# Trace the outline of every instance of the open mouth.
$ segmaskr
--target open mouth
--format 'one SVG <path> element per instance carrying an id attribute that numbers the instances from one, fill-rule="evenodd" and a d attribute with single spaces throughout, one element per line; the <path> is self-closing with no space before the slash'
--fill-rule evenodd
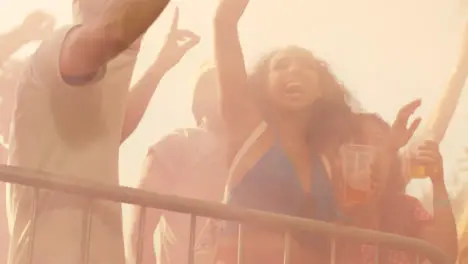
<path id="1" fill-rule="evenodd" d="M 285 92 L 286 96 L 291 97 L 297 97 L 303 95 L 304 87 L 303 89 L 303 84 L 300 82 L 290 82 L 286 84 L 285 88 Z"/>

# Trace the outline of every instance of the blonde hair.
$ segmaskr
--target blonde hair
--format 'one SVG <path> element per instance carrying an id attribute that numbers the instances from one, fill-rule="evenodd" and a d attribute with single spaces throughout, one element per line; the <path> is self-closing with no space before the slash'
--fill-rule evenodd
<path id="1" fill-rule="evenodd" d="M 197 123 L 197 125 L 201 125 L 209 110 L 210 106 L 206 105 L 206 98 L 210 98 L 206 91 L 210 92 L 217 93 L 217 89 L 212 91 L 211 87 L 217 87 L 217 82 L 216 69 L 214 61 L 207 61 L 200 66 L 200 70 L 195 82 L 192 104 L 192 112 Z M 217 95 L 213 97 L 217 99 Z"/>

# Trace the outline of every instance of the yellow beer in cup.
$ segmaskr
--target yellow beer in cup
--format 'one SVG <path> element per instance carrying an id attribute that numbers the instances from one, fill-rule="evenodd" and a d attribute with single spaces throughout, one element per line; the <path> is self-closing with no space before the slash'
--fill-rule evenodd
<path id="1" fill-rule="evenodd" d="M 426 168 L 425 165 L 421 164 L 418 164 L 418 161 L 413 158 L 409 165 L 409 178 L 414 179 L 420 179 L 427 178 L 428 176 L 426 172 Z"/>
<path id="2" fill-rule="evenodd" d="M 413 179 L 421 179 L 428 178 L 427 168 L 426 165 L 417 160 L 417 155 L 418 157 L 417 151 L 418 147 L 426 140 L 431 140 L 432 138 L 428 132 L 425 137 L 419 137 L 419 139 L 410 143 L 403 151 L 403 172 L 405 176 L 408 180 Z"/>

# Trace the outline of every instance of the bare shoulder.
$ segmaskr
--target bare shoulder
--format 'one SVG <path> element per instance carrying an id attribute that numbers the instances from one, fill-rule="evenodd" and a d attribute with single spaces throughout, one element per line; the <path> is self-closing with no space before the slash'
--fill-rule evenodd
<path id="1" fill-rule="evenodd" d="M 189 154 L 190 155 L 200 142 L 201 138 L 205 136 L 207 132 L 205 130 L 197 128 L 187 128 L 183 129 L 179 129 L 175 130 L 168 134 L 164 136 L 151 146 L 148 151 L 148 156 L 155 158 L 167 160 L 180 160 L 187 159 Z"/>
<path id="2" fill-rule="evenodd" d="M 422 202 L 420 200 L 413 196 L 405 194 L 402 194 L 397 197 L 399 200 L 400 198 L 399 203 L 403 205 L 404 204 L 409 207 L 411 213 L 413 218 L 418 221 L 428 221 L 432 219 L 432 216 L 424 206 Z"/>
<path id="3" fill-rule="evenodd" d="M 165 192 L 177 185 L 182 180 L 182 176 L 187 164 L 189 164 L 193 158 L 194 151 L 194 140 L 204 130 L 193 128 L 188 129 L 178 129 L 166 135 L 159 140 L 148 149 L 146 164 L 146 173 L 141 180 L 140 185 L 144 188 L 149 188 L 154 190 L 156 188 L 162 192 Z"/>
<path id="4" fill-rule="evenodd" d="M 68 84 L 76 86 L 86 84 L 95 78 L 103 67 L 103 61 L 98 56 L 99 50 L 97 46 L 100 36 L 86 27 L 78 25 L 70 29 L 64 38 L 63 42 L 60 49 L 59 66 L 61 76 Z M 94 46 L 90 45 L 94 42 Z"/>
<path id="5" fill-rule="evenodd" d="M 164 150 L 169 147 L 179 147 L 186 144 L 202 135 L 207 132 L 203 130 L 198 128 L 188 128 L 184 129 L 177 129 L 166 135 L 161 138 L 150 147 L 151 152 Z"/>

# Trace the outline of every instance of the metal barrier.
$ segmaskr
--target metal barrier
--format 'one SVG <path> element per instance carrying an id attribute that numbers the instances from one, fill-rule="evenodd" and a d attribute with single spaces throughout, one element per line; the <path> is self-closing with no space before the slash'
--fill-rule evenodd
<path id="1" fill-rule="evenodd" d="M 97 184 L 93 182 L 79 180 L 68 177 L 63 177 L 16 167 L 0 165 L 0 181 L 33 187 L 35 197 L 38 197 L 39 189 L 44 189 L 87 197 L 90 201 L 94 199 L 100 199 L 117 202 L 137 205 L 141 207 L 139 236 L 136 263 L 140 264 L 142 257 L 142 238 L 146 208 L 155 208 L 189 214 L 191 218 L 189 264 L 194 264 L 195 225 L 197 216 L 240 222 L 240 231 L 243 224 L 256 224 L 278 228 L 285 230 L 285 245 L 284 264 L 290 264 L 289 252 L 290 232 L 299 230 L 301 231 L 322 233 L 332 237 L 332 241 L 341 238 L 352 238 L 378 245 L 384 245 L 399 249 L 415 252 L 428 258 L 432 264 L 453 264 L 446 255 L 441 252 L 438 248 L 424 241 L 412 238 L 370 230 L 343 226 L 317 221 L 253 210 L 211 202 L 154 193 L 133 188 Z M 88 264 L 89 256 L 89 244 L 91 225 L 89 210 L 88 214 L 89 218 L 85 221 L 86 231 L 83 238 L 82 264 Z M 35 220 L 37 216 L 37 204 L 33 202 L 32 225 L 30 236 L 34 236 L 35 228 Z M 239 264 L 242 264 L 242 237 L 240 234 L 239 249 Z M 31 245 L 29 250 L 30 262 L 32 264 L 34 245 Z M 334 263 L 333 255 L 330 262 Z M 379 263 L 377 257 L 375 263 Z M 332 255 L 334 250 L 332 245 Z"/>

